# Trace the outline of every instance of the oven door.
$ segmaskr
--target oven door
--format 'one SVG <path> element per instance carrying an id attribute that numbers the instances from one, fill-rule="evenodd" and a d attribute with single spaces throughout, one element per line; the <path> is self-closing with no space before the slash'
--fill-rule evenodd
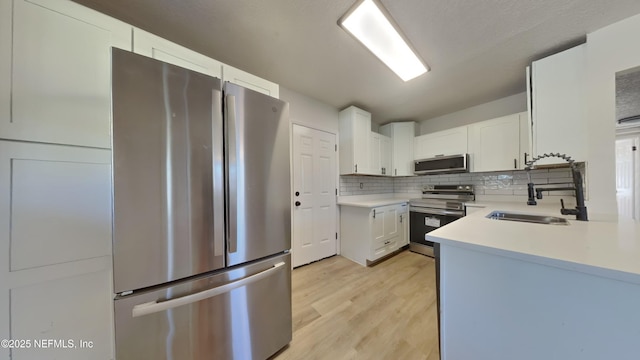
<path id="1" fill-rule="evenodd" d="M 429 256 L 433 257 L 433 242 L 425 240 L 425 235 L 431 231 L 450 223 L 464 216 L 464 210 L 451 210 L 415 207 L 410 207 L 410 250 Z"/>

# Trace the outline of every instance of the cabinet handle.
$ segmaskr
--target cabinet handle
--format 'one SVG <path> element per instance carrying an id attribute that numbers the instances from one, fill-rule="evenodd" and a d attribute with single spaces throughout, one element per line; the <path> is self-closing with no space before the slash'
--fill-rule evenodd
<path id="1" fill-rule="evenodd" d="M 525 152 L 524 155 L 524 160 L 525 166 L 526 166 L 528 154 Z"/>
<path id="2" fill-rule="evenodd" d="M 374 208 L 373 213 L 373 217 L 375 220 L 376 216 L 376 211 Z"/>
<path id="3" fill-rule="evenodd" d="M 514 158 L 514 169 L 517 169 L 517 159 Z"/>
<path id="4" fill-rule="evenodd" d="M 393 174 L 397 176 L 397 169 L 395 169 L 395 174 Z"/>
<path id="5" fill-rule="evenodd" d="M 404 222 L 403 221 L 403 216 L 401 213 L 400 218 L 400 223 Z"/>
<path id="6" fill-rule="evenodd" d="M 357 173 L 358 172 L 357 165 L 356 163 L 355 165 L 355 173 Z"/>

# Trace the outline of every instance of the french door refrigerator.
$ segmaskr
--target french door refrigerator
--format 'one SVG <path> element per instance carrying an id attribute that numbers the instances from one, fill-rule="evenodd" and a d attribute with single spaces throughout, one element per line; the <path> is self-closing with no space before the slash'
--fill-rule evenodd
<path id="1" fill-rule="evenodd" d="M 185 360 L 216 359 L 265 359 L 289 343 L 292 335 L 291 301 L 290 224 L 291 199 L 288 104 L 277 99 L 189 70 L 114 48 L 112 53 L 113 178 L 114 222 L 113 261 L 116 356 L 117 360 L 162 359 Z"/>

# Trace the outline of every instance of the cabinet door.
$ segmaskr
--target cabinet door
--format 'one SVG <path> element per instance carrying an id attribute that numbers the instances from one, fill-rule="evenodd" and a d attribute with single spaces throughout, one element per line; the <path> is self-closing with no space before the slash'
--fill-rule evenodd
<path id="1" fill-rule="evenodd" d="M 222 79 L 222 63 L 189 49 L 177 44 L 140 29 L 134 27 L 133 31 L 134 45 L 134 52 L 149 57 L 172 64 L 208 75 Z"/>
<path id="2" fill-rule="evenodd" d="M 0 145 L 0 339 L 82 339 L 92 341 L 94 347 L 82 349 L 12 349 L 13 359 L 112 359 L 113 298 L 112 279 L 112 252 L 111 151 L 103 149 L 1 140 Z M 0 348 L 0 358 L 9 359 L 9 350 Z"/>
<path id="3" fill-rule="evenodd" d="M 526 166 L 526 162 L 532 160 L 531 130 L 531 124 L 529 114 L 528 112 L 523 112 L 519 114 L 520 132 L 520 142 L 519 146 L 520 148 L 519 154 L 518 169 L 524 169 Z"/>
<path id="4" fill-rule="evenodd" d="M 414 145 L 415 126 L 413 122 L 394 123 L 393 150 L 393 176 L 408 176 L 413 175 Z"/>
<path id="5" fill-rule="evenodd" d="M 515 169 L 519 169 L 520 147 L 520 118 L 519 113 L 473 124 L 469 126 L 469 150 L 471 161 L 471 166 L 474 172 L 493 171 Z"/>
<path id="6" fill-rule="evenodd" d="M 223 64 L 222 68 L 223 80 L 230 82 L 275 98 L 279 98 L 279 85 L 231 66 Z"/>
<path id="7" fill-rule="evenodd" d="M 398 206 L 392 205 L 394 206 L 383 207 L 384 214 L 384 227 L 385 237 L 387 239 L 399 236 L 401 234 L 400 221 L 400 212 Z"/>
<path id="8" fill-rule="evenodd" d="M 110 75 L 111 65 L 110 50 L 112 46 L 131 51 L 131 26 L 69 1 L 53 0 L 28 1 L 14 0 L 13 5 L 13 18 L 11 11 L 0 14 L 4 26 L 13 21 L 12 42 L 6 43 L 8 34 L 2 33 L 2 63 L 6 62 L 7 57 L 12 58 L 11 97 L 11 118 L 6 113 L 6 102 L 1 104 L 3 113 L 0 123 L 0 137 L 11 139 L 106 148 L 110 148 Z M 6 67 L 4 67 L 2 77 L 6 77 Z M 8 7 L 5 0 L 2 7 Z"/>
<path id="9" fill-rule="evenodd" d="M 339 114 L 340 129 L 339 134 L 339 144 L 340 174 L 370 174 L 370 144 L 371 122 L 371 114 L 361 109 L 352 106 L 343 110 Z"/>
<path id="10" fill-rule="evenodd" d="M 393 176 L 392 165 L 392 157 L 393 153 L 392 144 L 392 140 L 389 136 L 380 135 L 380 166 L 382 170 L 382 175 Z"/>
<path id="11" fill-rule="evenodd" d="M 369 162 L 370 166 L 368 174 L 377 175 L 382 175 L 382 170 L 380 154 L 381 148 L 381 135 L 370 131 L 369 134 L 370 141 L 369 142 L 370 147 L 369 152 Z"/>
<path id="12" fill-rule="evenodd" d="M 371 227 L 372 241 L 375 242 L 380 240 L 385 239 L 385 207 L 378 207 L 371 210 L 370 214 L 371 220 Z"/>
<path id="13" fill-rule="evenodd" d="M 421 136 L 416 136 L 414 139 L 414 160 L 424 159 L 427 158 L 426 149 L 427 151 L 426 142 L 429 140 L 428 135 L 419 135 Z"/>
<path id="14" fill-rule="evenodd" d="M 467 127 L 463 126 L 443 131 L 424 135 L 420 137 L 416 151 L 416 159 L 432 158 L 433 157 L 447 155 L 453 155 L 467 153 Z"/>
<path id="15" fill-rule="evenodd" d="M 533 149 L 534 156 L 546 153 L 559 153 L 567 155 L 578 161 L 585 161 L 587 157 L 586 90 L 586 43 L 532 63 L 532 85 Z M 546 158 L 535 163 L 540 164 L 564 163 L 564 160 L 557 158 Z"/>
<path id="16" fill-rule="evenodd" d="M 399 223 L 400 233 L 398 247 L 401 247 L 409 243 L 409 217 L 408 206 L 406 203 L 404 204 L 397 205 L 397 210 L 399 214 Z"/>

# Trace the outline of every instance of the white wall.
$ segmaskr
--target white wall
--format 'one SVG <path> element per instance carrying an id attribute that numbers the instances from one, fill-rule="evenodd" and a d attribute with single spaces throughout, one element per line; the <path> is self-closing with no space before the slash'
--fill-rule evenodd
<path id="1" fill-rule="evenodd" d="M 339 126 L 339 110 L 331 106 L 309 97 L 280 86 L 280 99 L 290 103 L 290 118 L 292 123 L 297 124 L 332 133 L 338 134 Z"/>
<path id="2" fill-rule="evenodd" d="M 415 135 L 420 135 L 448 129 L 512 114 L 527 111 L 527 99 L 526 92 L 524 92 L 493 101 L 437 117 L 421 121 L 419 124 L 419 132 Z M 525 69 L 521 75 L 525 77 Z"/>
<path id="3" fill-rule="evenodd" d="M 615 175 L 615 78 L 616 72 L 639 66 L 640 62 L 640 47 L 638 43 L 638 34 L 640 34 L 640 14 L 593 32 L 587 36 L 587 67 L 588 71 L 587 88 L 587 117 L 589 129 L 588 140 L 588 173 L 598 176 L 590 176 L 588 185 L 590 194 L 589 213 L 591 219 L 604 219 L 615 218 L 617 213 Z"/>

